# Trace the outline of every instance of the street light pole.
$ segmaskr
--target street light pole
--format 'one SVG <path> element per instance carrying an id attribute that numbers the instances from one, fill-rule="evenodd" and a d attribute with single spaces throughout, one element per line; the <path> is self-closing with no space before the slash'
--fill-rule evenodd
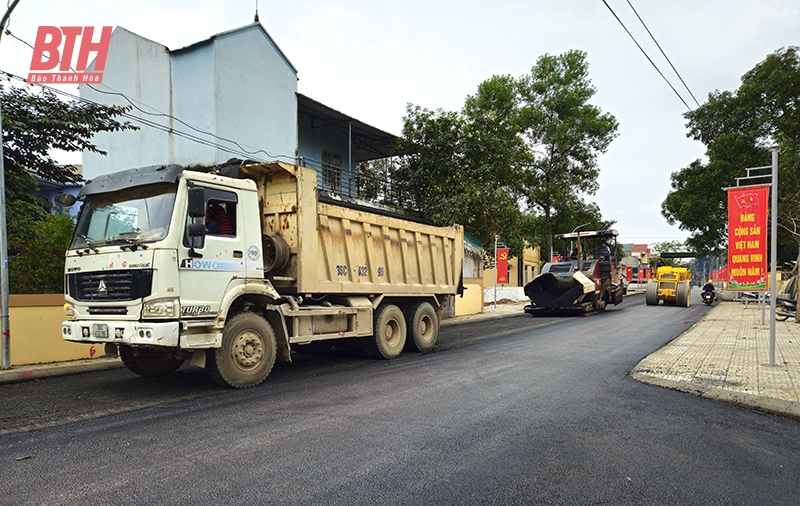
<path id="1" fill-rule="evenodd" d="M 775 320 L 777 287 L 777 232 L 778 208 L 778 153 L 777 148 L 772 148 L 772 162 L 771 206 L 770 219 L 771 217 L 770 258 L 771 267 L 770 282 L 770 330 L 769 353 L 769 366 L 775 366 L 775 360 L 776 328 Z"/>
<path id="2" fill-rule="evenodd" d="M 9 314 L 8 304 L 9 298 L 9 288 L 7 244 L 6 209 L 4 163 L 2 143 L 0 141 L 0 314 L 0 327 L 2 346 L 2 362 L 0 365 L 0 369 L 10 369 L 10 337 Z M 0 125 L 2 122 L 2 111 L 0 106 Z"/>
<path id="3" fill-rule="evenodd" d="M 10 369 L 10 333 L 8 300 L 9 302 L 9 288 L 7 242 L 6 209 L 4 158 L 2 143 L 0 141 L 0 307 L 0 332 L 1 352 L 0 369 Z M 0 21 L 0 35 L 1 37 L 12 11 L 16 7 L 20 0 L 14 0 Z M 0 106 L 0 132 L 2 129 L 2 111 Z"/>

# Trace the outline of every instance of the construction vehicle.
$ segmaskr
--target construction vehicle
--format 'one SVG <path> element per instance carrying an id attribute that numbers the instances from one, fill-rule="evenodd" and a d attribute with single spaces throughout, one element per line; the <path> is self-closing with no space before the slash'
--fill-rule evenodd
<path id="1" fill-rule="evenodd" d="M 616 263 L 615 258 L 617 230 L 606 230 L 575 232 L 555 235 L 554 239 L 564 241 L 569 252 L 544 265 L 541 273 L 524 287 L 525 294 L 531 301 L 530 305 L 525 306 L 524 311 L 532 315 L 582 315 L 597 311 L 604 311 L 609 304 L 617 305 L 622 302 L 625 289 L 622 282 L 616 277 Z"/>
<path id="2" fill-rule="evenodd" d="M 368 209 L 363 203 L 338 201 L 318 195 L 315 169 L 273 162 L 229 165 L 225 173 L 187 170 L 177 165 L 145 167 L 97 177 L 81 188 L 78 198 L 83 204 L 66 258 L 66 319 L 62 326 L 63 339 L 86 344 L 104 344 L 107 354 L 118 355 L 131 371 L 143 376 L 160 376 L 174 372 L 186 361 L 205 368 L 218 383 L 238 388 L 256 386 L 268 376 L 276 360 L 291 361 L 290 351 L 318 351 L 330 349 L 334 343 L 359 348 L 375 359 L 393 359 L 405 349 L 424 352 L 434 348 L 444 307 L 462 289 L 463 229 L 458 225 L 442 228 Z M 207 218 L 213 207 L 218 214 Z"/>
<path id="3" fill-rule="evenodd" d="M 681 266 L 678 261 L 683 258 L 692 258 L 697 256 L 693 253 L 685 252 L 663 252 L 659 254 L 659 258 L 668 260 L 670 265 L 658 265 L 652 278 L 648 280 L 645 295 L 645 301 L 647 305 L 656 305 L 663 300 L 664 304 L 685 307 L 690 307 L 691 283 L 692 275 L 690 269 L 686 266 Z"/>

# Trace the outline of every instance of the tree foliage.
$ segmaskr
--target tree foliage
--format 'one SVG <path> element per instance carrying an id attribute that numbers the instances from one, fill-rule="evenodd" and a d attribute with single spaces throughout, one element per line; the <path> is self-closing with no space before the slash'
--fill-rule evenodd
<path id="1" fill-rule="evenodd" d="M 779 188 L 778 223 L 783 232 L 779 236 L 779 257 L 786 261 L 787 241 L 794 241 L 796 255 L 800 244 L 800 57 L 797 47 L 787 47 L 772 53 L 742 77 L 740 87 L 735 91 L 714 91 L 702 106 L 686 114 L 689 137 L 701 142 L 707 146 L 707 162 L 697 160 L 671 175 L 671 190 L 662 204 L 662 213 L 671 224 L 678 223 L 681 229 L 692 232 L 686 243 L 700 253 L 712 253 L 724 247 L 727 240 L 727 196 L 723 188 L 736 185 L 735 178 L 745 176 L 744 168 L 771 165 L 770 149 L 775 144 L 779 151 Z"/>
<path id="2" fill-rule="evenodd" d="M 530 158 L 524 170 L 523 183 L 526 202 L 539 215 L 548 241 L 552 241 L 552 234 L 555 230 L 554 215 L 562 214 L 574 207 L 577 194 L 593 195 L 598 188 L 599 168 L 597 162 L 598 155 L 605 152 L 616 135 L 618 124 L 615 118 L 589 102 L 596 92 L 589 78 L 585 52 L 572 50 L 558 56 L 546 55 L 539 58 L 530 75 L 521 78 L 519 84 L 522 99 L 521 120 L 522 132 L 528 142 Z"/>
<path id="3" fill-rule="evenodd" d="M 12 293 L 63 293 L 63 275 L 64 255 L 72 230 L 72 220 L 69 216 L 51 215 L 48 203 L 37 194 L 39 189 L 36 176 L 58 182 L 79 181 L 81 177 L 72 166 L 59 166 L 50 154 L 53 149 L 68 151 L 88 151 L 104 154 L 90 139 L 99 131 L 115 131 L 134 128 L 127 122 L 119 122 L 116 118 L 128 110 L 124 108 L 62 101 L 47 89 L 35 94 L 26 87 L 5 87 L 0 90 L 0 102 L 2 109 L 2 130 L 5 177 L 10 289 Z"/>
<path id="4" fill-rule="evenodd" d="M 14 245 L 14 254 L 10 255 L 9 270 L 9 279 L 11 293 L 63 293 L 64 271 L 63 271 L 65 252 L 70 243 L 74 227 L 73 219 L 63 212 L 55 214 L 46 214 L 42 219 L 33 221 L 31 225 L 30 236 L 23 239 L 9 234 L 9 243 Z"/>
<path id="5" fill-rule="evenodd" d="M 403 155 L 391 175 L 392 180 L 411 194 L 417 207 L 438 224 L 461 223 L 486 246 L 492 244 L 496 236 L 518 254 L 526 242 L 532 244 L 551 237 L 555 227 L 568 226 L 567 232 L 585 220 L 597 223 L 603 222 L 598 207 L 582 200 L 597 191 L 597 156 L 605 151 L 616 134 L 617 121 L 588 102 L 595 92 L 589 79 L 585 52 L 570 51 L 561 55 L 540 57 L 530 74 L 516 79 L 507 75 L 496 75 L 480 84 L 475 94 L 467 97 L 461 111 L 430 110 L 411 104 L 407 107 L 399 150 Z"/>

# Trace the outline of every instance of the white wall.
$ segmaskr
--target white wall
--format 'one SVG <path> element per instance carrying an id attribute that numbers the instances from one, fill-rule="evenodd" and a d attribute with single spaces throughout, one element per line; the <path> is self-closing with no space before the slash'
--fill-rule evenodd
<path id="1" fill-rule="evenodd" d="M 217 39 L 216 46 L 216 90 L 218 99 L 217 122 L 217 132 L 236 132 L 236 139 L 249 151 L 264 150 L 252 156 L 267 160 L 295 158 L 297 148 L 297 75 L 261 30 L 251 29 Z M 221 154 L 219 161 L 225 161 L 233 155 Z"/>
<path id="2" fill-rule="evenodd" d="M 100 91 L 120 91 L 143 109 L 160 115 L 149 115 L 134 109 L 131 114 L 221 145 L 253 154 L 234 154 L 141 124 L 139 131 L 102 133 L 95 136 L 95 142 L 108 156 L 83 153 L 83 171 L 86 178 L 134 167 L 171 163 L 210 166 L 235 157 L 271 160 L 281 157 L 294 157 L 297 147 L 297 79 L 295 71 L 259 24 L 249 26 L 220 34 L 210 40 L 170 53 L 164 46 L 117 27 L 113 32 L 102 85 L 96 86 Z M 86 86 L 80 86 L 81 96 L 105 104 L 130 105 L 123 97 L 104 94 Z M 168 115 L 187 123 L 201 132 L 172 119 Z"/>
<path id="3" fill-rule="evenodd" d="M 124 98 L 110 93 L 121 92 L 146 111 L 157 111 L 170 112 L 170 58 L 164 46 L 139 36 L 117 26 L 112 35 L 102 85 L 80 86 L 80 96 L 107 105 L 131 105 Z M 82 158 L 83 175 L 87 180 L 102 174 L 142 166 L 163 163 L 169 140 L 164 132 L 143 126 L 139 131 L 129 132 L 98 133 L 93 139 L 100 149 L 107 152 L 107 157 L 85 151 Z M 167 125 L 165 118 L 152 117 L 134 109 L 131 114 Z"/>

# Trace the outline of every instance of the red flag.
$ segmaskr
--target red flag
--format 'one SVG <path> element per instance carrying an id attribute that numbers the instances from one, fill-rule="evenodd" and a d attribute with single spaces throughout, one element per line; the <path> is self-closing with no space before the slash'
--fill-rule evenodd
<path id="1" fill-rule="evenodd" d="M 498 284 L 509 284 L 508 267 L 508 248 L 497 248 L 496 275 L 496 280 Z"/>
<path id="2" fill-rule="evenodd" d="M 767 225 L 768 205 L 770 186 L 762 185 L 728 189 L 728 268 L 720 269 L 716 273 L 716 280 L 723 277 L 728 281 L 728 290 L 767 291 Z"/>

